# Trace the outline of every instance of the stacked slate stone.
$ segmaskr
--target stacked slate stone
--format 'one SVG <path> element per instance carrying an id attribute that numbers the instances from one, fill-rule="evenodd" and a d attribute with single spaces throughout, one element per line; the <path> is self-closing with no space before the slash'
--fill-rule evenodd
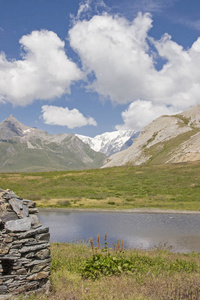
<path id="1" fill-rule="evenodd" d="M 48 227 L 43 227 L 39 219 L 36 214 L 38 212 L 34 202 L 19 197 L 13 192 L 9 190 L 4 190 L 0 189 L 0 295 L 11 294 L 16 294 L 33 290 L 42 291 L 46 291 L 49 287 L 50 263 L 51 263 L 49 237 L 50 238 Z"/>

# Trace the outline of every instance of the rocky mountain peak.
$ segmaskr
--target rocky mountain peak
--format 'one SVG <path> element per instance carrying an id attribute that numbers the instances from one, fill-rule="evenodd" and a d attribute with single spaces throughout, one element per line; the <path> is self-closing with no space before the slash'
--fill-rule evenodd
<path id="1" fill-rule="evenodd" d="M 200 105 L 198 105 L 178 114 L 169 116 L 161 116 L 145 127 L 143 129 L 139 137 L 133 141 L 132 146 L 125 150 L 115 154 L 110 157 L 104 167 L 122 166 L 127 164 L 138 165 L 146 163 L 151 164 L 176 163 L 200 160 Z"/>
<path id="2" fill-rule="evenodd" d="M 185 122 L 188 123 L 189 126 L 194 126 L 200 128 L 200 105 L 196 105 L 198 106 L 192 107 L 189 109 L 181 113 L 180 116 L 183 116 L 181 117 L 185 118 Z"/>
<path id="3" fill-rule="evenodd" d="M 26 129 L 30 129 L 29 127 L 21 123 L 12 115 L 11 115 L 1 123 L 0 124 L 0 138 L 1 140 L 8 139 L 12 138 L 16 136 L 21 136 L 21 138 L 24 134 L 24 131 L 28 130 Z"/>

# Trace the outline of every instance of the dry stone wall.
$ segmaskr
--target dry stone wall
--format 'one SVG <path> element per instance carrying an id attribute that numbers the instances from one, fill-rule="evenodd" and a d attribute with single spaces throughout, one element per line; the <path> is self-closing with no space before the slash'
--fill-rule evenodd
<path id="1" fill-rule="evenodd" d="M 9 190 L 4 190 L 0 189 L 0 295 L 11 294 L 15 294 L 35 290 L 47 290 L 49 286 L 50 266 L 51 262 L 50 251 L 50 244 L 49 242 L 50 236 L 48 227 L 43 227 L 37 215 L 37 209 L 34 202 L 19 197 L 13 192 Z"/>

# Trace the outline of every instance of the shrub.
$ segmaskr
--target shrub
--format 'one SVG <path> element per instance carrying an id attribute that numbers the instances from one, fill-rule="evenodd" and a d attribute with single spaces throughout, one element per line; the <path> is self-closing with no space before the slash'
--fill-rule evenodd
<path id="1" fill-rule="evenodd" d="M 108 201 L 108 204 L 110 205 L 114 205 L 117 204 L 113 201 Z"/>
<path id="2" fill-rule="evenodd" d="M 58 201 L 57 200 L 57 205 L 64 207 L 69 207 L 71 204 L 69 200 L 60 201 L 62 200 Z"/>

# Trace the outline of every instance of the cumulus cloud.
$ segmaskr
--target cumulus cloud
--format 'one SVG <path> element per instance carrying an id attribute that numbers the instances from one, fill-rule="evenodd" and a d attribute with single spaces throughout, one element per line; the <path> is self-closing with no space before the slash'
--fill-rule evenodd
<path id="1" fill-rule="evenodd" d="M 112 101 L 120 103 L 128 103 L 140 97 L 143 89 L 144 85 L 148 85 L 147 80 L 148 71 L 153 72 L 153 63 L 151 58 L 147 53 L 149 48 L 146 39 L 148 30 L 151 28 L 152 21 L 149 14 L 144 15 L 140 14 L 135 18 L 133 22 L 129 22 L 125 19 L 117 16 L 114 17 L 106 14 L 99 16 L 94 16 L 90 21 L 79 21 L 69 32 L 69 36 L 71 45 L 78 53 L 81 59 L 85 72 L 95 72 L 96 79 L 91 83 L 90 88 L 102 95 L 106 97 L 110 97 Z"/>
<path id="2" fill-rule="evenodd" d="M 34 99 L 40 99 L 44 100 L 62 96 L 65 93 L 70 93 L 70 85 L 75 81 L 83 78 L 82 72 L 79 69 L 74 62 L 73 62 L 66 56 L 64 48 L 65 44 L 54 32 L 45 30 L 33 31 L 31 34 L 23 36 L 19 41 L 22 48 L 22 60 L 7 61 L 5 53 L 0 53 L 0 98 L 13 104 L 14 105 L 19 105 L 24 106 L 31 103 Z"/>
<path id="3" fill-rule="evenodd" d="M 81 127 L 87 125 L 91 125 L 96 126 L 97 124 L 95 120 L 91 117 L 86 118 L 76 109 L 69 110 L 66 106 L 66 108 L 54 106 L 53 106 L 46 105 L 42 106 L 42 112 L 43 118 L 45 123 L 49 125 L 55 125 L 66 126 L 71 129 L 75 128 L 76 127 Z"/>
<path id="4" fill-rule="evenodd" d="M 130 103 L 139 99 L 149 100 L 153 105 L 162 106 L 172 106 L 184 109 L 200 103 L 200 38 L 193 44 L 191 48 L 186 50 L 175 42 L 172 39 L 168 34 L 164 34 L 159 41 L 150 37 L 149 32 L 152 26 L 152 19 L 151 15 L 147 13 L 143 14 L 139 13 L 135 19 L 131 22 L 122 17 L 105 14 L 93 17 L 88 21 L 78 21 L 69 32 L 69 37 L 71 45 L 80 56 L 85 72 L 90 73 L 94 73 L 95 77 L 89 84 L 89 88 L 108 98 L 112 101 L 121 104 Z M 156 69 L 156 58 L 163 58 L 166 62 L 160 71 Z"/>
<path id="5" fill-rule="evenodd" d="M 122 116 L 124 123 L 125 124 L 117 125 L 116 128 L 118 130 L 129 129 L 133 129 L 138 131 L 142 130 L 142 128 L 152 122 L 153 120 L 162 115 L 172 115 L 179 112 L 178 108 L 172 107 L 167 107 L 163 105 L 153 105 L 151 101 L 139 100 L 137 100 L 129 105 L 128 109 L 126 109 L 123 113 L 122 111 Z"/>

